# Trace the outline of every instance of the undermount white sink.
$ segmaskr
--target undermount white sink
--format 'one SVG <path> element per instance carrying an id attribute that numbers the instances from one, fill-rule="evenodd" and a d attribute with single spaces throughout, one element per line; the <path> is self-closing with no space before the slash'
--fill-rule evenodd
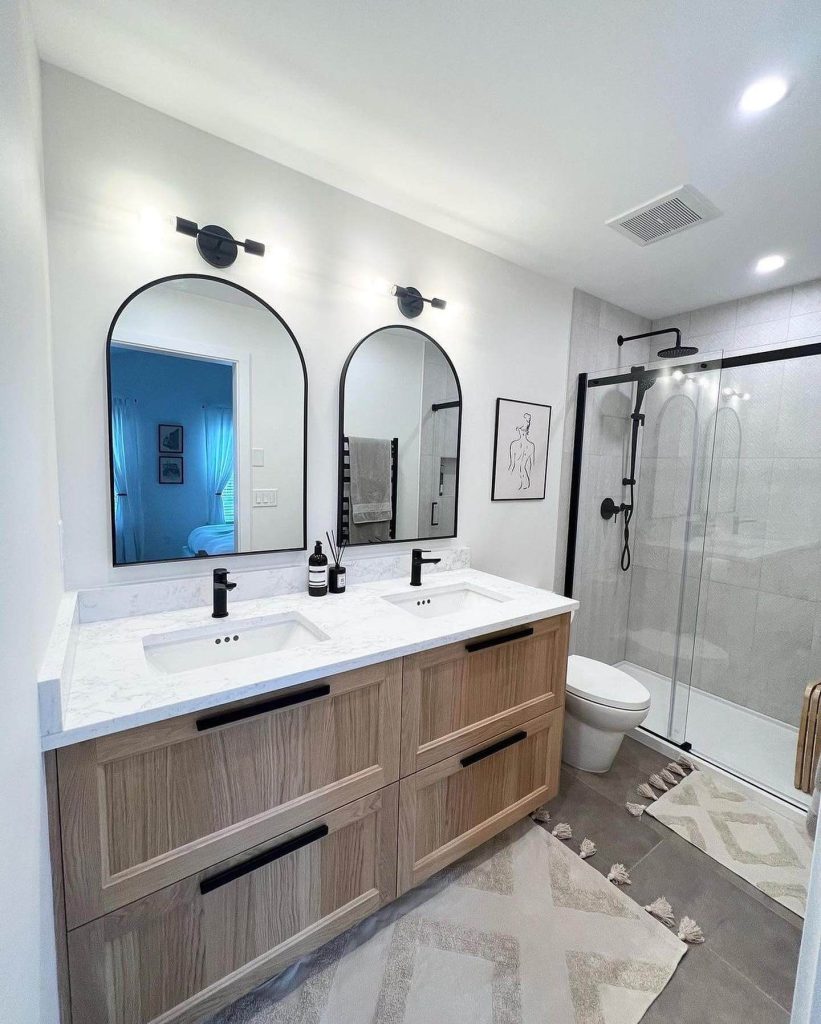
<path id="1" fill-rule="evenodd" d="M 473 584 L 454 584 L 449 586 L 416 589 L 412 592 L 383 595 L 383 599 L 409 613 L 422 618 L 432 618 L 454 614 L 464 611 L 507 601 L 510 598 Z"/>
<path id="2" fill-rule="evenodd" d="M 171 674 L 220 665 L 224 663 L 295 648 L 311 647 L 330 638 L 299 613 L 293 612 L 256 619 L 233 621 L 228 618 L 206 627 L 145 636 L 142 641 L 146 660 L 161 672 Z"/>

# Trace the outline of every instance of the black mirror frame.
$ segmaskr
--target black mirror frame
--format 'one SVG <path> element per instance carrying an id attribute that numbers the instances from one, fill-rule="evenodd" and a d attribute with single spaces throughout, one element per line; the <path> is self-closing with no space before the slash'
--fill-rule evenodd
<path id="1" fill-rule="evenodd" d="M 341 538 L 345 535 L 342 519 L 342 504 L 345 468 L 344 463 L 344 427 L 345 387 L 348 368 L 358 349 L 373 336 L 386 330 L 399 329 L 417 334 L 434 345 L 443 355 L 453 374 L 458 394 L 459 410 L 457 432 L 456 473 L 453 532 L 432 537 L 396 538 L 378 542 L 348 543 L 349 547 L 365 547 L 378 548 L 391 544 L 450 539 L 456 538 L 458 533 L 458 514 L 461 465 L 461 438 L 463 398 L 459 376 L 452 361 L 443 346 L 427 333 L 415 327 L 405 324 L 389 324 L 378 328 L 365 336 L 356 344 L 347 357 L 341 371 L 339 391 L 338 454 L 337 529 L 337 538 Z"/>
<path id="2" fill-rule="evenodd" d="M 117 569 L 150 564 L 185 563 L 194 563 L 216 558 L 224 561 L 228 558 L 292 551 L 307 550 L 307 499 L 308 379 L 305 358 L 295 335 L 285 320 L 272 306 L 250 290 L 234 282 L 213 275 L 192 273 L 169 275 L 150 281 L 134 291 L 121 303 L 110 324 L 106 344 L 106 380 L 108 421 L 107 425 L 108 441 L 111 565 Z M 145 290 L 167 282 L 192 279 L 213 281 L 235 289 L 249 296 L 270 312 L 286 331 L 298 354 L 303 374 L 304 389 L 303 422 L 302 545 L 294 547 L 237 552 L 229 554 L 205 555 L 188 558 L 148 559 L 137 562 L 116 562 L 116 535 L 114 501 L 114 472 L 112 422 L 111 344 L 115 325 L 126 306 Z"/>

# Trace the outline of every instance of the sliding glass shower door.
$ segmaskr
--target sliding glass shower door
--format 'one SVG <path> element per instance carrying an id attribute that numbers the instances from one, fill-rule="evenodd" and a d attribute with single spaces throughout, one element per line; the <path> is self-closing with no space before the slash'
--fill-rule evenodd
<path id="1" fill-rule="evenodd" d="M 635 548 L 626 639 L 625 667 L 646 685 L 654 699 L 644 727 L 679 744 L 686 742 L 700 586 L 704 557 L 709 486 L 720 373 L 713 360 L 684 362 L 672 368 L 663 364 L 649 365 L 659 373 L 647 396 L 635 514 Z"/>
<path id="2" fill-rule="evenodd" d="M 643 683 L 651 693 L 652 707 L 643 727 L 786 799 L 803 804 L 807 799 L 792 786 L 802 701 L 807 685 L 821 679 L 821 392 L 821 343 L 813 341 L 776 351 L 701 353 L 687 361 L 583 375 L 580 381 L 567 579 L 581 606 L 573 626 L 573 651 L 620 667 Z"/>
<path id="3" fill-rule="evenodd" d="M 697 753 L 772 792 L 798 802 L 803 798 L 793 786 L 798 724 L 806 685 L 821 678 L 821 375 L 821 354 L 797 355 L 802 349 L 785 350 L 781 358 L 758 361 L 765 354 L 757 350 L 727 358 L 722 370 L 706 525 L 706 544 L 698 609 L 693 677 L 694 696 L 687 733 Z"/>
<path id="4" fill-rule="evenodd" d="M 651 693 L 652 704 L 645 728 L 677 743 L 685 742 L 699 592 L 705 536 L 707 497 L 720 374 L 715 358 L 709 364 L 687 360 L 670 365 L 659 361 L 629 372 L 613 371 L 589 376 L 584 389 L 585 409 L 577 522 L 577 547 L 573 592 L 581 604 L 574 636 L 574 651 L 617 666 L 641 681 Z M 602 513 L 602 502 L 609 498 L 619 511 L 606 519 Z"/>

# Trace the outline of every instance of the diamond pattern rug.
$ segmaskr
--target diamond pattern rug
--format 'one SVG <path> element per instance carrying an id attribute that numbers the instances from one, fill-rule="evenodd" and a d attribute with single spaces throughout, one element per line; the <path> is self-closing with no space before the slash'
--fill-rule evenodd
<path id="1" fill-rule="evenodd" d="M 213 1018 L 211 1024 L 636 1024 L 670 979 L 686 949 L 683 943 L 577 855 L 537 825 L 523 821 L 416 890 L 367 919 Z"/>
<path id="2" fill-rule="evenodd" d="M 731 781 L 705 771 L 696 771 L 649 806 L 647 812 L 695 846 L 781 904 L 804 918 L 805 914 L 812 846 L 804 826 L 752 799 Z"/>

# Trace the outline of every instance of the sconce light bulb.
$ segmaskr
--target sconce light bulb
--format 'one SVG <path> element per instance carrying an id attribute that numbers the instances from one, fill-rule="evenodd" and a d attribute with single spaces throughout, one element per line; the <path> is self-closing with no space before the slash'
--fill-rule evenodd
<path id="1" fill-rule="evenodd" d="M 148 238 L 155 238 L 171 227 L 171 219 L 169 215 L 163 215 L 160 211 L 153 207 L 144 207 L 139 214 L 139 225 L 141 233 Z"/>
<path id="2" fill-rule="evenodd" d="M 750 400 L 751 396 L 750 393 L 744 393 L 740 396 L 742 401 L 746 401 Z"/>
<path id="3" fill-rule="evenodd" d="M 723 394 L 728 397 L 734 394 L 733 388 L 729 387 L 725 387 L 721 390 Z"/>
<path id="4" fill-rule="evenodd" d="M 681 369 L 677 369 L 673 371 L 672 376 L 675 380 L 679 381 L 684 378 L 684 374 Z"/>
<path id="5" fill-rule="evenodd" d="M 392 283 L 385 278 L 380 276 L 376 276 L 371 279 L 370 286 L 373 292 L 382 295 L 388 295 L 392 294 Z"/>
<path id="6" fill-rule="evenodd" d="M 284 269 L 289 264 L 291 256 L 290 250 L 283 246 L 269 246 L 265 248 L 265 254 L 270 266 L 276 271 Z"/>

